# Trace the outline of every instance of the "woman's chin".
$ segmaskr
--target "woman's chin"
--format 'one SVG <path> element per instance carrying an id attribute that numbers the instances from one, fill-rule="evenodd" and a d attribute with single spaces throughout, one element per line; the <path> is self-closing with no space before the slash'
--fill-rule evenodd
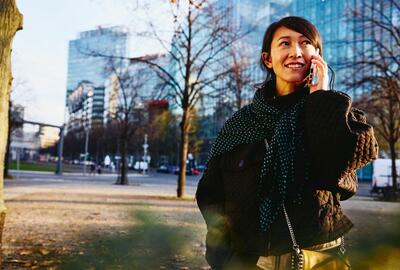
<path id="1" fill-rule="evenodd" d="M 286 82 L 291 83 L 300 84 L 298 83 L 303 83 L 306 76 L 305 77 L 302 73 L 300 76 L 300 74 L 295 76 L 291 76 L 287 78 L 286 77 Z"/>
<path id="2" fill-rule="evenodd" d="M 296 85 L 297 86 L 303 86 L 306 82 L 305 78 L 300 78 L 302 79 L 293 80 L 289 83 Z"/>

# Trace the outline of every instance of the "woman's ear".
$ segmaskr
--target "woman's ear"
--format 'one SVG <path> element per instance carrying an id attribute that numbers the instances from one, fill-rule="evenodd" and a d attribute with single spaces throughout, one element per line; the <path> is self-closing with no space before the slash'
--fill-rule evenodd
<path id="1" fill-rule="evenodd" d="M 268 68 L 272 69 L 272 60 L 269 54 L 265 52 L 262 53 L 262 58 L 263 62 Z"/>

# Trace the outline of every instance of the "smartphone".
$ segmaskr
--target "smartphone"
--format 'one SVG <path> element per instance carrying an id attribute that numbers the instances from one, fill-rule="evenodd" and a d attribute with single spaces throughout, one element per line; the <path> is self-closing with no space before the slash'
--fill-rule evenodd
<path id="1" fill-rule="evenodd" d="M 312 63 L 310 69 L 309 75 L 307 76 L 308 78 L 308 85 L 310 88 L 310 86 L 318 83 L 318 76 L 316 67 L 315 63 Z M 319 54 L 319 48 L 317 48 L 316 53 L 318 56 Z"/>

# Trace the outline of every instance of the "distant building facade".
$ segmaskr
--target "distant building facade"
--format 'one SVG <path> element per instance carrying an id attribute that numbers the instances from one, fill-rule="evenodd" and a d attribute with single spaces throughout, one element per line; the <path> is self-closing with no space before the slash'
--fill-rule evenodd
<path id="1" fill-rule="evenodd" d="M 94 102 L 94 97 L 95 92 L 104 92 L 104 88 L 100 87 L 96 89 L 92 83 L 83 81 L 78 86 L 68 97 L 67 101 L 69 114 L 68 131 L 80 131 L 86 129 L 90 129 L 93 124 L 102 124 L 103 118 L 103 108 L 102 104 L 96 106 Z"/>
<path id="2" fill-rule="evenodd" d="M 126 61 L 121 68 L 110 74 L 106 81 L 104 97 L 104 125 L 116 118 L 126 110 L 126 106 L 132 107 L 130 116 L 132 121 L 138 121 L 138 118 L 141 113 L 146 110 L 146 102 L 150 101 L 154 102 L 170 98 L 170 94 L 166 88 L 165 82 L 161 79 L 159 77 L 154 70 L 154 68 L 142 62 Z M 153 54 L 155 55 L 147 55 L 140 57 L 144 60 L 151 61 L 157 63 L 161 66 L 166 66 L 169 64 L 168 59 L 165 55 Z"/>
<path id="3" fill-rule="evenodd" d="M 234 50 L 238 52 L 247 51 L 243 56 L 246 61 L 244 71 L 244 76 L 249 82 L 243 87 L 242 98 L 242 106 L 251 102 L 255 91 L 254 86 L 264 80 L 265 75 L 261 68 L 259 63 L 263 38 L 266 28 L 273 22 L 281 18 L 290 14 L 292 6 L 290 0 L 277 0 L 273 1 L 269 0 L 221 0 L 214 3 L 223 9 L 227 7 L 225 19 L 224 23 L 230 28 L 232 32 L 247 33 L 239 42 L 236 42 Z M 200 156 L 200 163 L 205 161 L 209 150 L 219 131 L 222 127 L 224 123 L 237 109 L 233 107 L 236 99 L 231 89 L 226 89 L 220 93 L 216 99 L 212 100 L 206 97 L 200 100 L 199 117 L 200 126 L 199 133 L 199 137 L 204 141 L 202 150 Z M 232 45 L 222 52 L 222 57 L 226 62 L 226 66 L 233 66 L 232 49 Z M 221 81 L 221 89 L 225 88 L 231 78 L 227 78 Z"/>
<path id="4" fill-rule="evenodd" d="M 323 55 L 324 59 L 336 72 L 335 81 L 336 89 L 344 91 L 341 79 L 345 77 L 344 71 L 339 70 L 338 67 L 340 59 L 344 59 L 352 53 L 348 43 L 355 38 L 352 24 L 347 21 L 345 12 L 355 7 L 356 1 L 334 0 L 336 1 L 321 1 L 293 0 L 292 9 L 292 14 L 306 18 L 316 25 L 322 37 L 323 43 Z M 358 38 L 362 38 L 364 37 L 359 35 Z M 367 0 L 368 3 L 372 1 Z"/>
<path id="5" fill-rule="evenodd" d="M 11 134 L 10 153 L 10 158 L 13 160 L 36 160 L 39 156 L 39 152 L 41 144 L 39 134 L 36 132 L 23 132 L 22 128 L 17 130 L 16 130 Z"/>
<path id="6" fill-rule="evenodd" d="M 244 47 L 253 52 L 250 56 L 251 59 L 247 69 L 251 76 L 253 85 L 263 80 L 265 75 L 262 71 L 259 64 L 263 36 L 266 29 L 271 23 L 287 16 L 298 16 L 306 18 L 316 25 L 321 34 L 323 41 L 323 57 L 335 72 L 335 90 L 347 91 L 352 95 L 371 90 L 367 88 L 359 89 L 347 89 L 344 83 L 355 70 L 343 69 L 344 62 L 355 61 L 360 55 L 367 57 L 376 52 L 371 48 L 372 44 L 368 42 L 368 29 L 364 23 L 357 20 L 348 15 L 349 11 L 355 9 L 361 12 L 366 12 L 365 5 L 372 5 L 375 9 L 384 11 L 382 16 L 386 16 L 386 19 L 396 23 L 400 27 L 400 19 L 399 9 L 395 7 L 392 1 L 353 0 L 349 1 L 341 0 L 280 0 L 276 1 L 266 0 L 223 0 L 215 2 L 220 6 L 231 7 L 227 10 L 226 21 L 227 25 L 243 32 L 250 31 L 241 42 Z M 228 93 L 222 93 L 212 102 L 203 99 L 203 109 L 199 109 L 201 126 L 199 135 L 205 142 L 204 154 L 206 153 L 224 123 L 235 111 Z M 246 102 L 251 102 L 255 89 L 249 88 L 245 94 Z M 372 75 L 378 72 L 372 69 L 362 71 Z M 390 37 L 381 37 L 386 43 Z M 229 54 L 226 50 L 226 59 L 229 59 Z M 366 40 L 362 44 L 358 40 Z M 232 63 L 228 61 L 227 65 Z"/>
<path id="7" fill-rule="evenodd" d="M 161 100 L 149 100 L 146 102 L 148 115 L 148 119 L 151 124 L 157 117 L 166 112 L 169 110 L 169 104 L 168 100 L 163 99 Z"/>
<path id="8" fill-rule="evenodd" d="M 109 59 L 107 56 L 118 56 L 123 57 L 127 56 L 128 46 L 128 33 L 120 27 L 112 27 L 104 28 L 100 27 L 97 29 L 79 33 L 79 38 L 69 42 L 68 68 L 66 97 L 68 110 L 68 123 L 69 128 L 75 129 L 79 127 L 79 117 L 84 116 L 90 117 L 90 120 L 84 120 L 90 123 L 102 123 L 104 119 L 105 86 L 106 80 L 109 75 L 106 69 Z M 79 101 L 83 98 L 82 93 L 88 92 L 90 87 L 92 95 L 90 98 L 85 99 L 90 105 L 85 105 Z M 88 109 L 88 111 L 81 111 Z"/>
<path id="9" fill-rule="evenodd" d="M 355 74 L 365 76 L 371 76 L 376 75 L 379 71 L 371 67 L 367 69 L 357 69 L 355 62 L 361 58 L 373 60 L 380 59 L 376 57 L 377 52 L 376 43 L 371 42 L 372 35 L 380 36 L 378 40 L 389 45 L 393 41 L 394 37 L 386 34 L 389 33 L 380 29 L 377 34 L 370 26 L 370 20 L 362 21 L 349 13 L 355 10 L 373 18 L 377 21 L 386 22 L 390 21 L 392 25 L 400 27 L 400 8 L 395 6 L 395 1 L 352 0 L 351 1 L 339 0 L 320 0 L 316 1 L 304 0 L 292 0 L 292 14 L 306 18 L 315 24 L 320 31 L 323 41 L 323 55 L 326 62 L 331 65 L 336 74 L 335 87 L 337 90 L 350 92 L 349 94 L 355 96 L 372 90 L 366 85 L 361 88 L 356 87 L 352 89 L 348 89 L 345 84 L 347 80 L 352 80 Z"/>

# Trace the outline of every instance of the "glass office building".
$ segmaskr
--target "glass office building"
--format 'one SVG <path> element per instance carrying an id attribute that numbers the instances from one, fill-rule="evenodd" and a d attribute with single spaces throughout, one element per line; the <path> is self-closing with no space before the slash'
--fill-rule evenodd
<path id="1" fill-rule="evenodd" d="M 100 27 L 97 29 L 79 33 L 79 38 L 69 42 L 68 69 L 66 98 L 68 107 L 69 96 L 81 87 L 82 81 L 86 84 L 90 84 L 93 89 L 93 95 L 92 100 L 93 104 L 93 108 L 91 112 L 91 116 L 95 122 L 102 123 L 103 121 L 104 110 L 105 82 L 107 77 L 107 73 L 105 69 L 108 58 L 103 56 L 126 56 L 128 48 L 128 34 L 120 27 L 114 27 L 104 28 Z M 69 114 L 73 113 L 69 109 Z"/>
<path id="2" fill-rule="evenodd" d="M 269 0 L 219 0 L 214 3 L 222 9 L 226 9 L 225 22 L 230 29 L 235 33 L 245 34 L 242 39 L 233 46 L 228 48 L 222 52 L 220 57 L 226 62 L 225 66 L 233 66 L 232 54 L 229 50 L 233 48 L 239 53 L 245 51 L 242 55 L 245 59 L 245 67 L 243 71 L 243 77 L 251 81 L 244 86 L 242 90 L 242 106 L 248 104 L 252 99 L 255 91 L 253 86 L 263 80 L 265 75 L 261 69 L 259 63 L 264 33 L 268 25 L 282 17 L 290 14 L 291 10 L 291 2 L 288 0 L 277 0 L 273 1 Z M 220 89 L 226 89 L 220 92 L 217 98 L 203 98 L 201 102 L 199 111 L 200 115 L 200 126 L 199 135 L 204 141 L 202 152 L 200 155 L 200 163 L 206 159 L 207 153 L 213 141 L 226 120 L 237 110 L 234 105 L 235 100 L 234 91 L 225 88 L 229 83 L 230 77 L 220 81 Z"/>
<path id="3" fill-rule="evenodd" d="M 289 14 L 291 10 L 291 2 L 288 0 L 277 0 L 273 1 L 257 0 L 220 0 L 214 2 L 220 10 L 225 10 L 224 23 L 229 27 L 232 32 L 243 36 L 238 42 L 224 50 L 219 56 L 225 62 L 225 66 L 233 66 L 232 49 L 236 51 L 239 62 L 244 59 L 243 66 L 243 77 L 252 82 L 246 84 L 242 90 L 242 105 L 249 103 L 252 99 L 254 94 L 254 90 L 253 86 L 263 80 L 265 75 L 261 69 L 259 63 L 263 37 L 267 26 L 280 18 Z M 217 98 L 212 100 L 204 98 L 200 107 L 200 114 L 207 123 L 205 125 L 211 128 L 204 129 L 202 136 L 212 139 L 216 136 L 226 119 L 230 117 L 237 108 L 234 107 L 234 100 L 236 99 L 231 89 L 225 89 L 231 79 L 230 77 L 220 81 L 220 88 L 225 90 L 221 91 Z"/>
<path id="4" fill-rule="evenodd" d="M 342 91 L 347 92 L 353 96 L 372 90 L 366 83 L 361 87 L 354 87 L 350 88 L 344 83 L 350 80 L 353 80 L 355 76 L 360 76 L 365 77 L 375 75 L 380 71 L 372 68 L 364 68 L 356 67 L 355 63 L 361 58 L 379 61 L 376 45 L 377 44 L 370 40 L 380 35 L 378 39 L 392 48 L 390 44 L 392 37 L 388 36 L 386 31 L 371 28 L 369 20 L 363 21 L 350 14 L 354 10 L 368 17 L 372 17 L 378 21 L 388 20 L 395 24 L 399 25 L 399 9 L 394 6 L 395 1 L 349 0 L 351 1 L 339 0 L 293 0 L 292 5 L 292 14 L 306 18 L 315 24 L 319 30 L 323 39 L 324 49 L 323 55 L 326 62 L 332 66 L 336 73 L 336 89 Z"/>
<path id="5" fill-rule="evenodd" d="M 351 25 L 346 20 L 345 11 L 349 9 L 351 5 L 350 1 L 338 0 L 294 0 L 292 6 L 292 14 L 298 16 L 304 17 L 313 23 L 318 29 L 322 37 L 323 43 L 323 56 L 325 61 L 335 70 L 336 74 L 335 84 L 337 89 L 341 89 L 343 86 L 342 78 L 344 78 L 344 71 L 339 70 L 340 60 L 345 59 L 350 51 L 347 48 L 346 41 L 351 33 Z"/>

